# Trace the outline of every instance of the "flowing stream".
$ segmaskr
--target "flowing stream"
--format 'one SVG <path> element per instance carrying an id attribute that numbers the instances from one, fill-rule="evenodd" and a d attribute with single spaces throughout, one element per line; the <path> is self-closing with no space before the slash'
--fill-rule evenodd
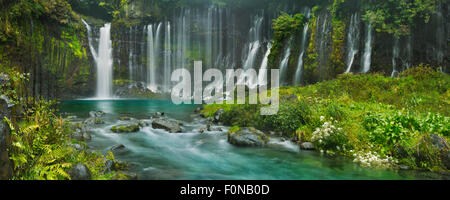
<path id="1" fill-rule="evenodd" d="M 194 114 L 195 105 L 174 105 L 167 100 L 73 100 L 71 101 L 63 101 L 60 106 L 61 113 L 69 115 L 76 115 L 80 121 L 88 117 L 88 111 L 101 110 L 107 113 L 103 118 L 106 124 L 95 126 L 93 130 L 92 140 L 88 142 L 89 149 L 107 154 L 114 145 L 123 144 L 126 148 L 115 152 L 116 159 L 132 163 L 130 170 L 138 175 L 139 179 L 160 180 L 192 179 L 196 180 L 213 179 L 255 179 L 259 180 L 282 179 L 311 180 L 322 179 L 399 179 L 434 178 L 429 175 L 419 175 L 413 171 L 399 171 L 364 168 L 345 158 L 339 157 L 329 157 L 316 152 L 304 151 L 299 150 L 298 146 L 290 142 L 273 138 L 266 148 L 242 148 L 231 145 L 227 142 L 226 127 L 222 127 L 222 131 L 199 133 L 199 130 L 205 127 L 206 122 Z M 148 127 L 142 128 L 139 132 L 126 134 L 114 134 L 109 129 L 114 125 L 128 122 L 119 120 L 123 115 L 140 119 L 148 119 L 154 112 L 165 112 L 166 116 L 183 122 L 183 133 L 170 133 Z"/>

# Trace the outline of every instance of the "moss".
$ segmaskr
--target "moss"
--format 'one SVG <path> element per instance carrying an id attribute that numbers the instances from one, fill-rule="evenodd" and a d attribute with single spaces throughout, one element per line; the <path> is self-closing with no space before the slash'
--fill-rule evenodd
<path id="1" fill-rule="evenodd" d="M 136 132 L 140 130 L 140 128 L 138 124 L 134 124 L 134 123 L 132 124 L 122 125 L 114 126 L 110 129 L 115 133 L 127 133 Z"/>

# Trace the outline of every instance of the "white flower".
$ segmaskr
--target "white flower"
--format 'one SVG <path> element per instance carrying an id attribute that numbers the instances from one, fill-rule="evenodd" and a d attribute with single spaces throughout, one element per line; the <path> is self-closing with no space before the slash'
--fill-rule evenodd
<path id="1" fill-rule="evenodd" d="M 325 117 L 324 116 L 320 116 L 320 121 L 324 121 L 325 119 Z"/>

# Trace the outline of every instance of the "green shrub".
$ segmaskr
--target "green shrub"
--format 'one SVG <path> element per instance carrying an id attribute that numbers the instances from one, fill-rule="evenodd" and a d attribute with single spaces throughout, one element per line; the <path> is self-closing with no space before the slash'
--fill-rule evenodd
<path id="1" fill-rule="evenodd" d="M 281 102 L 280 105 L 279 111 L 276 115 L 266 116 L 263 120 L 263 125 L 264 129 L 269 130 L 281 131 L 284 134 L 288 136 L 292 136 L 300 126 L 307 124 L 310 120 L 311 110 L 308 104 L 304 101 L 300 101 L 296 102 Z"/>

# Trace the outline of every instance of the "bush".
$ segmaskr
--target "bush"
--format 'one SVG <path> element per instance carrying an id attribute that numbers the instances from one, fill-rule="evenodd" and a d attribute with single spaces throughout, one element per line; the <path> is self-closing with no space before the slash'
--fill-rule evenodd
<path id="1" fill-rule="evenodd" d="M 311 112 L 309 105 L 305 101 L 294 102 L 281 102 L 279 111 L 277 115 L 266 116 L 263 120 L 263 129 L 270 130 L 281 131 L 284 135 L 288 136 L 292 136 L 300 126 L 307 124 L 310 120 Z"/>
<path id="2" fill-rule="evenodd" d="M 312 135 L 311 141 L 314 143 L 316 148 L 327 151 L 331 150 L 335 152 L 344 152 L 349 150 L 349 145 L 348 140 L 345 134 L 342 129 L 337 127 L 337 121 L 332 121 L 335 120 L 331 117 L 329 121 L 326 121 L 324 116 L 321 116 L 320 120 L 324 124 L 320 127 L 316 128 Z"/>
<path id="3" fill-rule="evenodd" d="M 371 142 L 379 147 L 382 153 L 391 154 L 395 146 L 410 147 L 416 138 L 423 134 L 429 135 L 430 134 L 437 134 L 449 137 L 448 136 L 450 131 L 450 118 L 435 114 L 428 113 L 426 116 L 421 118 L 411 114 L 406 114 L 399 112 L 395 114 L 367 114 L 364 118 L 363 124 L 365 128 L 369 133 L 369 137 L 368 138 Z"/>

